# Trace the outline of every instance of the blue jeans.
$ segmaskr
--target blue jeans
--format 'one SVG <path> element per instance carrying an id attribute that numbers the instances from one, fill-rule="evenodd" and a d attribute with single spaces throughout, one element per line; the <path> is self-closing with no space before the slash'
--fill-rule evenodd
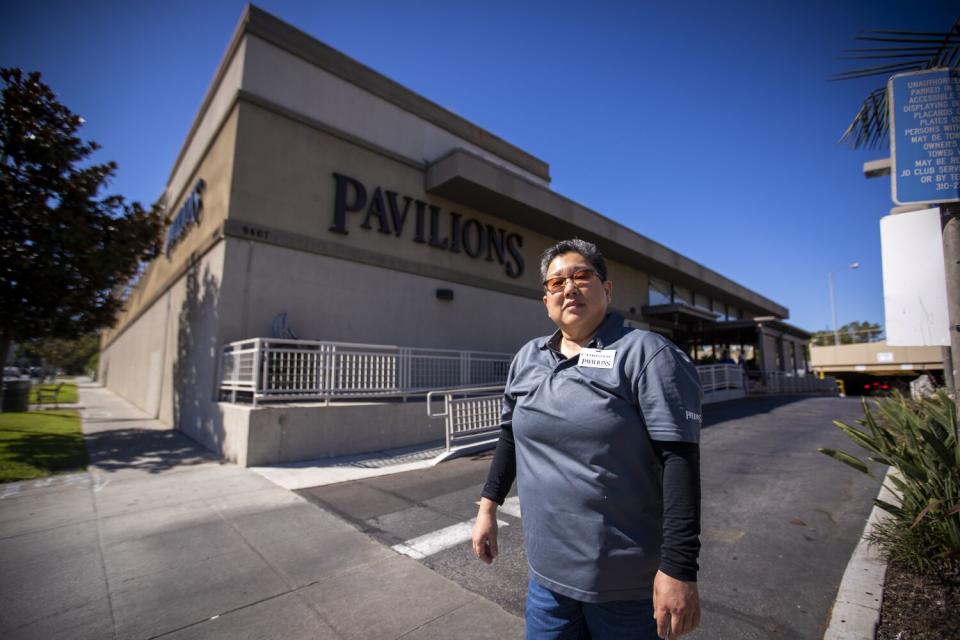
<path id="1" fill-rule="evenodd" d="M 601 603 L 589 603 L 576 600 L 546 589 L 530 577 L 525 610 L 525 640 L 654 640 L 658 639 L 651 600 L 635 601 L 617 601 Z"/>

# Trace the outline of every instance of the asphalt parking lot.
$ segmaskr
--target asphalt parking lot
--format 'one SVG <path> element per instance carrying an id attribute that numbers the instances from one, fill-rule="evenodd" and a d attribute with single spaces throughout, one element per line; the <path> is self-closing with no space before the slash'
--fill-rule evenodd
<path id="1" fill-rule="evenodd" d="M 859 400 L 827 397 L 771 397 L 738 400 L 705 407 L 705 426 L 701 441 L 703 504 L 700 588 L 703 613 L 701 629 L 689 638 L 734 639 L 821 639 L 843 571 L 856 544 L 879 487 L 883 469 L 878 468 L 873 477 L 865 476 L 816 452 L 819 446 L 854 451 L 854 447 L 832 423 L 833 418 L 852 422 L 861 415 Z M 476 512 L 476 502 L 492 456 L 489 452 L 425 469 L 303 490 L 299 494 L 341 517 L 376 540 L 418 559 L 427 567 L 518 615 L 522 615 L 527 576 L 522 541 L 522 517 L 514 499 L 500 513 L 500 558 L 490 567 L 476 561 L 464 537 Z"/>

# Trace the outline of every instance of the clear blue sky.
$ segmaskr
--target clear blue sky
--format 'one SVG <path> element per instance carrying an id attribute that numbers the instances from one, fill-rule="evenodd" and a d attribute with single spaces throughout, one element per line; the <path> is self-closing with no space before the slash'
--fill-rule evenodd
<path id="1" fill-rule="evenodd" d="M 835 270 L 839 324 L 856 319 L 883 323 L 879 220 L 892 206 L 888 179 L 864 180 L 862 162 L 887 155 L 885 151 L 855 152 L 836 142 L 866 93 L 884 80 L 828 82 L 829 75 L 863 63 L 836 59 L 861 30 L 887 28 L 943 31 L 960 13 L 956 1 L 835 1 L 525 2 L 399 2 L 262 0 L 257 5 L 356 59 L 550 163 L 555 190 L 790 308 L 792 323 L 811 331 L 831 324 L 827 273 Z M 48 1 L 16 2 L 4 1 L 0 26 L 0 65 L 40 71 L 65 104 L 88 121 L 81 134 L 102 144 L 101 159 L 115 159 L 121 166 L 110 190 L 150 204 L 160 193 L 245 5 L 241 0 Z M 845 267 L 855 260 L 862 265 L 856 272 Z"/>

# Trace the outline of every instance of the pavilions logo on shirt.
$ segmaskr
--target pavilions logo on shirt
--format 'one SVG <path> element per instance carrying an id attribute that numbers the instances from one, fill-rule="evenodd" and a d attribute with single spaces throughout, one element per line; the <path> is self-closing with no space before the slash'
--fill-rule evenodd
<path id="1" fill-rule="evenodd" d="M 412 228 L 412 240 L 441 250 L 465 254 L 471 258 L 495 261 L 504 266 L 505 274 L 516 279 L 524 273 L 524 261 L 520 250 L 523 244 L 522 236 L 451 211 L 444 212 L 441 207 L 379 187 L 370 192 L 357 179 L 337 173 L 332 173 L 336 183 L 333 223 L 329 228 L 331 232 L 347 235 L 347 213 L 360 213 L 363 217 L 360 228 L 402 238 L 406 227 Z"/>

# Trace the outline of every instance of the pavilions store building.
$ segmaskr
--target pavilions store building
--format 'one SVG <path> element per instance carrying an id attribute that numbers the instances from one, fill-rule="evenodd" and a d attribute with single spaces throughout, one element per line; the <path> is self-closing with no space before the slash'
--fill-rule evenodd
<path id="1" fill-rule="evenodd" d="M 103 334 L 99 377 L 108 388 L 229 460 L 248 465 L 342 455 L 399 447 L 443 438 L 443 421 L 428 419 L 422 402 L 397 402 L 395 398 L 437 388 L 502 384 L 511 354 L 526 340 L 553 330 L 542 305 L 537 256 L 559 239 L 576 236 L 596 242 L 608 257 L 616 291 L 614 306 L 633 325 L 667 334 L 703 366 L 717 361 L 724 349 L 736 360 L 741 351 L 754 371 L 806 372 L 806 333 L 785 323 L 788 309 L 551 190 L 548 164 L 252 6 L 246 9 L 173 168 L 163 196 L 171 219 L 164 253 L 150 264 L 130 293 L 117 326 Z"/>

